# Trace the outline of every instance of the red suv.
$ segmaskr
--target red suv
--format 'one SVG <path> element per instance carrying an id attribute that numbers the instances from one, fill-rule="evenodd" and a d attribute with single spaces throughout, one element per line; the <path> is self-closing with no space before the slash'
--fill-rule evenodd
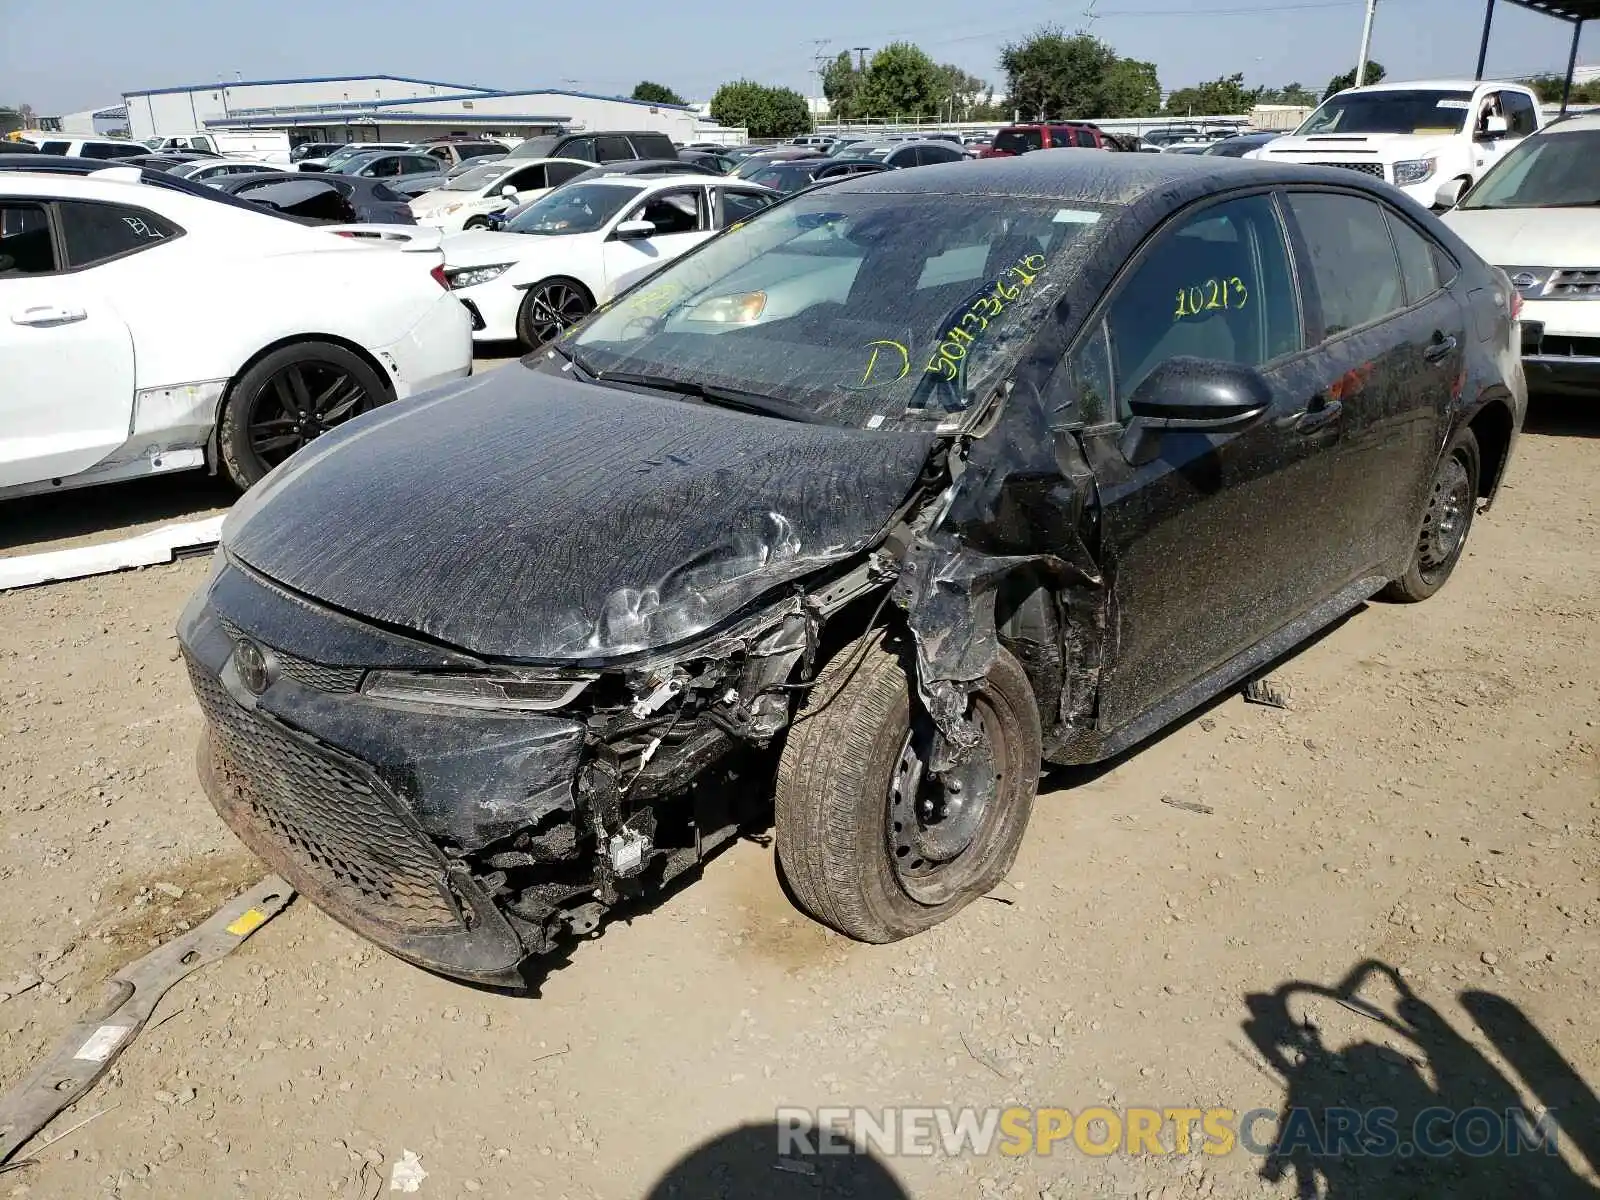
<path id="1" fill-rule="evenodd" d="M 1009 126 L 998 131 L 989 147 L 980 152 L 981 158 L 1007 157 L 1042 149 L 1069 147 L 1096 148 L 1115 148 L 1099 129 L 1091 125 L 1080 123 L 1058 123 Z"/>

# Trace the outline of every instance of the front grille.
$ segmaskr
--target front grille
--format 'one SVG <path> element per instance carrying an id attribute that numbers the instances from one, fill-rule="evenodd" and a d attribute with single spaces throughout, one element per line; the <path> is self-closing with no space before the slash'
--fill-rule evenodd
<path id="1" fill-rule="evenodd" d="M 350 694 L 358 691 L 365 672 L 360 667 L 331 667 L 305 660 L 279 650 L 262 647 L 270 653 L 273 663 L 282 675 L 309 688 L 334 694 Z M 235 642 L 250 636 L 230 621 L 222 619 L 221 625 Z"/>
<path id="2" fill-rule="evenodd" d="M 1317 166 L 1339 168 L 1358 171 L 1380 179 L 1386 179 L 1384 166 L 1380 163 L 1354 162 L 1320 162 L 1307 164 Z"/>
<path id="3" fill-rule="evenodd" d="M 278 851 L 284 873 L 313 898 L 407 933 L 461 931 L 461 919 L 447 891 L 443 862 L 422 833 L 403 820 L 385 789 L 355 762 L 295 737 L 267 717 L 239 706 L 214 676 L 192 658 L 188 660 L 190 678 L 208 724 L 217 782 L 226 793 L 216 801 Z"/>
<path id="4" fill-rule="evenodd" d="M 1600 359 L 1600 338 L 1588 337 L 1579 337 L 1547 334 L 1538 340 L 1534 346 L 1530 347 L 1526 338 L 1524 340 L 1524 353 L 1537 355 L 1543 357 L 1563 357 Z"/>
<path id="5" fill-rule="evenodd" d="M 1600 297 L 1600 270 L 1562 270 L 1555 272 L 1541 298 L 1565 298 L 1570 299 Z"/>

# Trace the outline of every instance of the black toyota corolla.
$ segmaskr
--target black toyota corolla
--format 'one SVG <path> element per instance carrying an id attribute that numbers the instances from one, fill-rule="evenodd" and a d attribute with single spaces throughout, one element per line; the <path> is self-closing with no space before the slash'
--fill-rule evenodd
<path id="1" fill-rule="evenodd" d="M 834 929 L 876 943 L 926 930 L 992 887 L 1011 866 L 1029 817 L 1041 762 L 1086 764 L 1130 747 L 1376 594 L 1418 602 L 1451 576 L 1478 508 L 1493 498 L 1524 415 L 1525 397 L 1509 282 L 1419 207 L 1360 173 L 1202 158 L 1065 154 L 919 168 L 804 192 L 682 258 L 516 367 L 364 415 L 294 456 L 236 505 L 210 576 L 179 628 L 206 722 L 200 765 L 211 800 L 242 839 L 336 918 L 414 963 L 472 980 L 514 985 L 525 960 L 597 925 L 607 910 L 692 868 L 737 832 L 749 806 L 775 805 L 776 857 L 798 903 Z"/>

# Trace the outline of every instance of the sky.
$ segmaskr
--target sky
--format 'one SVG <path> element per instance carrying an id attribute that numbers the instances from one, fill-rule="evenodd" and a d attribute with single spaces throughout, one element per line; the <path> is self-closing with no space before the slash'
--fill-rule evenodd
<path id="1" fill-rule="evenodd" d="M 1155 62 L 1165 90 L 1243 71 L 1249 86 L 1301 82 L 1320 91 L 1332 76 L 1356 66 L 1365 0 L 994 0 L 988 5 L 959 0 L 812 0 L 792 5 L 734 0 L 665 4 L 655 0 L 612 0 L 576 5 L 441 4 L 434 0 L 171 0 L 150 8 L 111 0 L 0 0 L 0 104 L 30 103 L 42 115 L 116 104 L 124 91 L 229 80 L 388 73 L 511 90 L 548 87 L 624 95 L 645 77 L 665 83 L 692 100 L 708 99 L 720 82 L 743 76 L 817 95 L 816 55 L 905 39 L 1003 89 L 998 49 L 1047 22 L 1091 30 L 1125 56 Z M 1472 75 L 1481 32 L 1482 0 L 1379 0 L 1372 51 L 1394 79 Z M 1502 2 L 1498 7 L 1487 73 L 1504 76 L 1563 71 L 1571 30 L 1562 23 Z M 1600 55 L 1600 29 L 1585 34 L 1580 63 Z M 560 20 L 538 15 L 561 10 Z"/>

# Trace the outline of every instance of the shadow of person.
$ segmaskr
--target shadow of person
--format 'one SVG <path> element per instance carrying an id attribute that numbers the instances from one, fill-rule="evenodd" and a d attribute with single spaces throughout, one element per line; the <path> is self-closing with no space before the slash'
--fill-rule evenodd
<path id="1" fill-rule="evenodd" d="M 1271 993 L 1247 996 L 1246 1035 L 1287 1084 L 1284 1103 L 1261 1176 L 1274 1183 L 1292 1175 L 1299 1198 L 1411 1200 L 1445 1196 L 1460 1200 L 1512 1197 L 1547 1200 L 1600 1197 L 1560 1156 L 1557 1141 L 1526 1106 L 1517 1089 L 1433 1007 L 1419 998 L 1391 966 L 1370 960 L 1359 965 L 1335 987 L 1291 981 Z M 1387 1041 L 1363 1040 L 1332 1050 L 1312 1018 L 1296 1019 L 1290 1001 L 1331 1000 L 1389 1034 Z M 1361 990 L 1372 982 L 1387 982 L 1395 992 L 1393 1016 L 1361 997 Z M 1593 1127 L 1600 1112 L 1572 1114 Z M 1498 1006 L 1515 1008 L 1496 996 Z"/>
<path id="2" fill-rule="evenodd" d="M 776 1123 L 754 1123 L 732 1129 L 698 1146 L 675 1163 L 645 1194 L 644 1200 L 844 1200 L 910 1200 L 910 1195 L 885 1165 L 864 1151 L 843 1155 L 811 1155 L 803 1157 L 780 1155 L 780 1129 Z"/>

